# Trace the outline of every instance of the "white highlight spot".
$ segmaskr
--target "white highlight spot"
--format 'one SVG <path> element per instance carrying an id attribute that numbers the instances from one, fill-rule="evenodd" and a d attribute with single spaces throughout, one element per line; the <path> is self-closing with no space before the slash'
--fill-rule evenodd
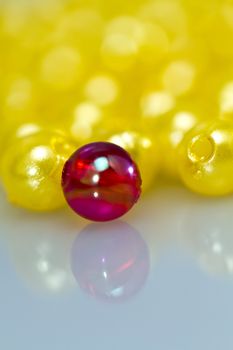
<path id="1" fill-rule="evenodd" d="M 94 161 L 94 165 L 96 169 L 96 170 L 101 172 L 104 171 L 109 168 L 109 163 L 107 158 L 105 157 L 100 157 L 98 158 Z"/>
<path id="2" fill-rule="evenodd" d="M 98 192 L 94 192 L 94 194 L 93 194 L 95 198 L 98 198 L 99 196 Z"/>
<path id="3" fill-rule="evenodd" d="M 134 170 L 132 166 L 131 165 L 128 169 L 129 173 L 132 175 L 134 172 Z"/>
<path id="4" fill-rule="evenodd" d="M 95 174 L 92 178 L 93 183 L 97 184 L 98 183 L 100 178 L 98 174 Z"/>

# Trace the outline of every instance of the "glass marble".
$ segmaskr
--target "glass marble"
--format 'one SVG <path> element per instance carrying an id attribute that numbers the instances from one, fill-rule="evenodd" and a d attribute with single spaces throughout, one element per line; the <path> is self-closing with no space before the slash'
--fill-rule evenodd
<path id="1" fill-rule="evenodd" d="M 137 201 L 141 192 L 141 179 L 139 171 L 136 165 L 127 152 L 120 147 L 114 144 L 106 142 L 95 142 L 86 145 L 77 150 L 68 160 L 64 167 L 62 178 L 62 185 L 65 197 L 69 205 L 76 213 L 85 218 L 94 221 L 107 221 L 115 219 L 125 214 Z"/>
<path id="2" fill-rule="evenodd" d="M 233 123 L 229 121 L 221 121 L 217 120 L 199 124 L 195 128 L 188 132 L 179 146 L 177 163 L 180 176 L 184 184 L 189 188 L 194 191 L 204 195 L 225 195 L 233 192 L 233 179 L 232 175 L 233 171 Z"/>
<path id="3" fill-rule="evenodd" d="M 72 143 L 67 136 L 61 132 L 43 129 L 37 132 L 22 137 L 21 134 L 12 136 L 12 141 L 7 146 L 1 157 L 1 174 L 2 182 L 10 202 L 16 205 L 30 210 L 39 211 L 48 211 L 60 208 L 65 205 L 63 194 L 60 185 L 60 180 L 64 163 L 77 146 Z"/>

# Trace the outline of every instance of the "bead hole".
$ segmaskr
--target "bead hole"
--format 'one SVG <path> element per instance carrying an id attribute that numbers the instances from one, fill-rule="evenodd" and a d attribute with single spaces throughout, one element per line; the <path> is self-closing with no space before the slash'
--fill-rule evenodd
<path id="1" fill-rule="evenodd" d="M 188 158 L 193 162 L 206 162 L 210 160 L 214 154 L 215 147 L 214 144 L 213 140 L 209 137 L 204 135 L 199 135 L 194 138 L 193 138 L 188 147 Z"/>

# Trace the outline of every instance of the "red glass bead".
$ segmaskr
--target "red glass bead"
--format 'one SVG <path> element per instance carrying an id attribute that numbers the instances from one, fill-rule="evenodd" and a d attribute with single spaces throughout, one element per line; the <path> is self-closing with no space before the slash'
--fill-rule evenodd
<path id="1" fill-rule="evenodd" d="M 114 144 L 106 142 L 96 142 L 85 145 L 76 151 L 65 164 L 62 177 L 62 185 L 65 197 L 70 207 L 81 216 L 90 220 L 97 221 L 107 221 L 115 219 L 125 214 L 137 201 L 141 192 L 141 179 L 139 171 L 136 165 L 127 152 L 120 147 Z"/>

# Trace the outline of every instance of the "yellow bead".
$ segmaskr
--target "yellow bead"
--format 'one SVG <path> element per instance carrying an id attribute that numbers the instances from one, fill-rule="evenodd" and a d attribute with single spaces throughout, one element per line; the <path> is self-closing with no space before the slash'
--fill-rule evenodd
<path id="1" fill-rule="evenodd" d="M 182 141 L 185 136 L 194 126 L 203 121 L 207 120 L 205 112 L 201 111 L 197 108 L 191 108 L 187 105 L 188 106 L 180 106 L 166 115 L 164 116 L 163 120 L 161 120 L 159 125 L 155 129 L 154 133 L 154 137 L 157 137 L 159 141 L 159 144 L 163 153 L 161 164 L 162 170 L 167 177 L 177 179 L 179 175 L 178 176 L 177 161 L 177 150 L 179 145 Z"/>
<path id="2" fill-rule="evenodd" d="M 183 60 L 177 60 L 179 61 L 174 61 L 169 64 L 165 70 L 162 78 L 162 82 L 165 90 L 176 96 L 182 95 L 188 92 L 192 87 L 194 82 L 195 76 L 195 68 L 193 64 L 191 62 Z"/>
<path id="3" fill-rule="evenodd" d="M 86 84 L 84 88 L 84 92 L 87 98 L 88 99 L 98 105 L 102 106 L 106 106 L 111 104 L 117 99 L 119 92 L 119 88 L 116 79 L 113 77 L 107 74 L 99 74 L 94 76 L 86 83 Z"/>
<path id="4" fill-rule="evenodd" d="M 157 124 L 161 118 L 162 117 L 166 114 L 174 109 L 176 102 L 174 96 L 170 93 L 166 91 L 162 90 L 153 90 L 155 91 L 150 91 L 144 94 L 141 99 L 141 107 L 142 119 L 143 117 L 145 123 L 153 124 Z"/>
<path id="5" fill-rule="evenodd" d="M 156 182 L 156 176 L 160 168 L 160 159 L 159 150 L 157 145 L 150 135 L 146 133 L 134 130 L 122 126 L 117 128 L 109 126 L 107 128 L 106 123 L 101 132 L 96 134 L 96 140 L 101 140 L 114 143 L 118 145 L 124 149 L 130 154 L 137 164 L 140 170 L 141 175 L 142 179 L 142 188 L 144 192 L 153 186 Z"/>
<path id="6" fill-rule="evenodd" d="M 12 137 L 1 159 L 1 171 L 2 181 L 10 202 L 27 209 L 38 211 L 47 211 L 56 209 L 62 207 L 65 203 L 60 185 L 63 166 L 65 162 L 75 149 L 75 147 L 66 137 L 63 133 L 56 131 L 41 130 L 27 134 L 22 137 L 19 133 Z"/>
<path id="7" fill-rule="evenodd" d="M 197 126 L 187 134 L 179 146 L 178 165 L 179 173 L 184 184 L 193 191 L 206 195 L 224 195 L 233 192 L 233 179 L 232 175 L 233 171 L 233 123 L 229 121 L 225 121 L 217 120 L 218 121 L 207 122 Z"/>
<path id="8" fill-rule="evenodd" d="M 120 146 L 130 153 L 132 157 L 136 162 L 140 170 L 141 175 L 142 179 L 142 189 L 144 192 L 155 185 L 156 181 L 156 175 L 158 174 L 160 167 L 160 159 L 159 150 L 157 145 L 153 139 L 145 134 L 141 134 L 137 132 L 129 131 L 125 131 L 118 134 L 117 133 L 109 137 L 106 141 L 112 142 Z"/>
<path id="9" fill-rule="evenodd" d="M 117 71 L 122 71 L 126 70 L 130 68 L 135 64 L 140 43 L 142 39 L 143 35 L 143 29 L 141 23 L 137 19 L 132 16 L 121 16 L 112 19 L 106 26 L 102 44 L 101 49 L 101 53 L 104 64 L 113 69 Z"/>
<path id="10" fill-rule="evenodd" d="M 87 143 L 93 136 L 97 127 L 103 124 L 102 120 L 103 118 L 103 113 L 102 109 L 91 101 L 84 101 L 78 104 L 77 104 L 74 110 L 71 118 L 67 122 L 66 128 L 69 132 L 72 138 L 76 141 L 82 143 Z"/>
<path id="11" fill-rule="evenodd" d="M 82 71 L 81 64 L 81 57 L 78 51 L 71 47 L 65 46 L 61 46 L 53 49 L 45 56 L 42 62 L 41 69 L 41 76 L 43 81 L 49 86 L 57 90 L 65 90 L 69 89 L 74 86 L 80 76 Z"/>

